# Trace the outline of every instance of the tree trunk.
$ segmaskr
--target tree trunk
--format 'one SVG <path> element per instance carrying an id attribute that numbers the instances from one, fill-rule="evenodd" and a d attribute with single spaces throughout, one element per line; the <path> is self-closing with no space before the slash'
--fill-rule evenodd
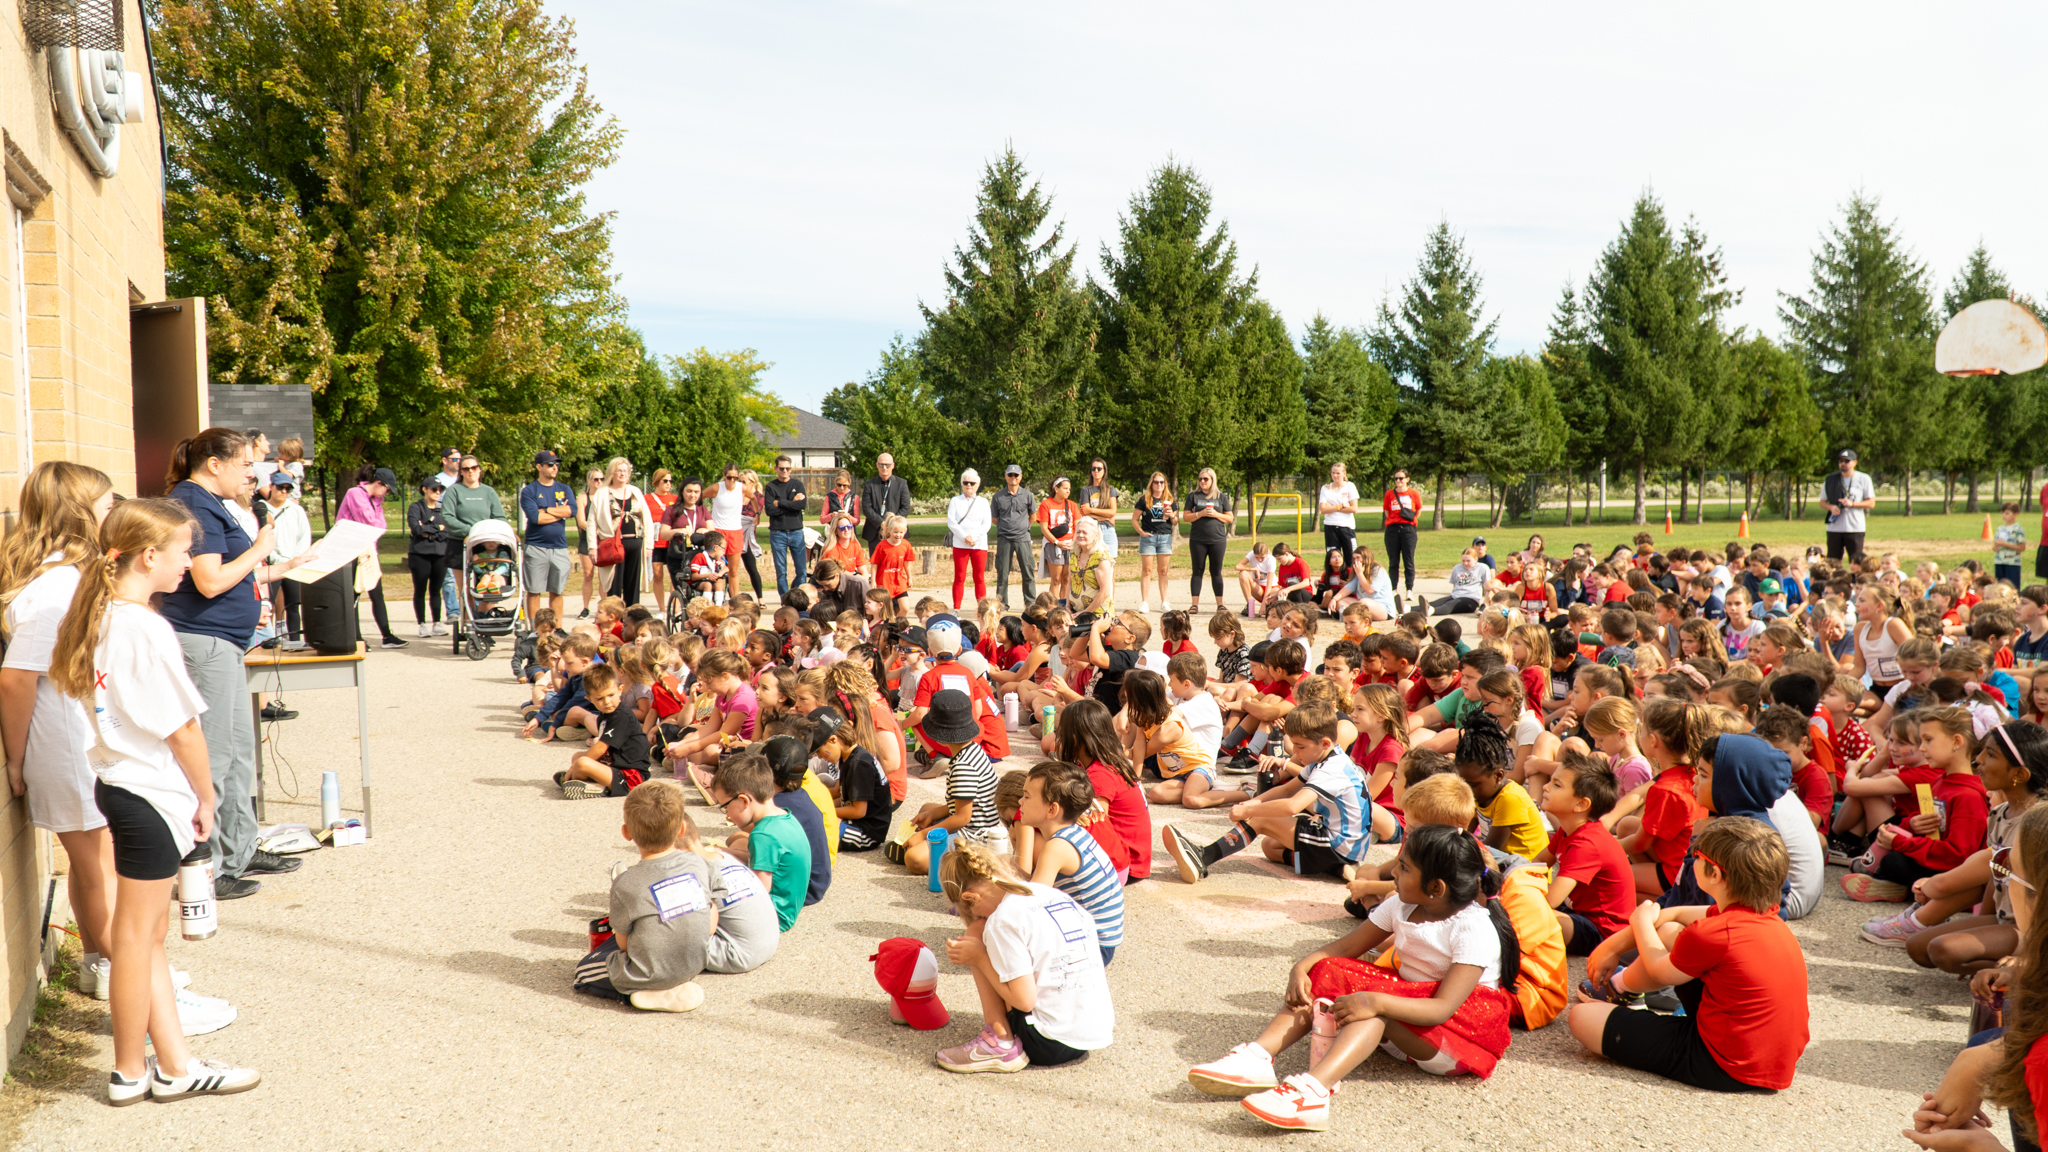
<path id="1" fill-rule="evenodd" d="M 1972 514 L 1981 512 L 1979 491 L 1980 473 L 1973 469 L 1968 475 L 1966 512 Z"/>
<path id="2" fill-rule="evenodd" d="M 1698 477 L 1699 481 L 1692 522 L 1695 526 L 1704 523 L 1704 514 L 1707 497 L 1707 470 L 1701 466 Z"/>
<path id="3" fill-rule="evenodd" d="M 1913 516 L 1912 472 L 1908 470 L 1903 472 L 1900 483 L 1902 491 L 1903 503 L 1903 515 L 1909 518 Z"/>
<path id="4" fill-rule="evenodd" d="M 1678 523 L 1689 523 L 1689 503 L 1691 492 L 1691 487 L 1690 483 L 1692 475 L 1690 466 L 1682 466 L 1680 470 L 1681 484 L 1681 498 L 1677 519 Z"/>
<path id="5" fill-rule="evenodd" d="M 1952 514 L 1955 493 L 1957 489 L 1957 474 L 1948 471 L 1943 477 L 1944 482 L 1942 514 L 1946 516 Z"/>
<path id="6" fill-rule="evenodd" d="M 1490 477 L 1488 481 L 1490 513 L 1489 528 L 1500 528 L 1505 514 L 1507 488 Z"/>
<path id="7" fill-rule="evenodd" d="M 1574 481 L 1568 472 L 1563 486 L 1565 499 L 1564 518 L 1564 525 L 1567 529 L 1573 526 L 1573 511 Z"/>
<path id="8" fill-rule="evenodd" d="M 1635 467 L 1634 480 L 1634 503 L 1632 524 L 1638 526 L 1647 525 L 1646 501 L 1646 466 L 1640 460 Z"/>
<path id="9" fill-rule="evenodd" d="M 1445 527 L 1443 506 L 1446 482 L 1446 476 L 1440 471 L 1435 475 L 1436 487 L 1432 526 L 1432 530 L 1441 530 Z"/>

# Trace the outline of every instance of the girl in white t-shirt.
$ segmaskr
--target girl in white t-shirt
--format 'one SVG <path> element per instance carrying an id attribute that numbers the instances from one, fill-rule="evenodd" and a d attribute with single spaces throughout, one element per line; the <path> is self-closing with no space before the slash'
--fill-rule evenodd
<path id="1" fill-rule="evenodd" d="M 1445 825 L 1422 825 L 1409 830 L 1393 869 L 1394 891 L 1350 934 L 1298 961 L 1290 974 L 1284 1007 L 1255 1041 L 1238 1045 L 1220 1059 L 1191 1069 L 1187 1077 L 1198 1089 L 1215 1095 L 1241 1096 L 1248 1112 L 1277 1128 L 1326 1130 L 1332 1090 L 1376 1049 L 1434 1074 L 1489 1076 L 1509 1041 L 1508 1023 L 1521 953 L 1513 927 L 1497 899 L 1501 876 L 1488 868 L 1486 853 L 1470 833 Z M 1310 1069 L 1276 1084 L 1273 1057 L 1311 1033 Z M 1364 957 L 1390 943 L 1399 955 L 1398 973 L 1379 967 Z"/>
<path id="2" fill-rule="evenodd" d="M 115 889 L 112 843 L 93 795 L 95 778 L 87 758 L 91 718 L 78 702 L 63 695 L 48 678 L 58 631 L 80 581 L 80 566 L 99 562 L 98 528 L 113 505 L 112 480 L 97 469 L 68 462 L 44 462 L 32 472 L 21 490 L 19 523 L 0 544 L 0 593 L 7 647 L 0 673 L 0 721 L 10 793 L 26 796 L 31 822 L 57 836 L 71 862 L 66 882 L 83 952 L 78 981 L 80 993 L 104 998 L 105 953 Z"/>
<path id="3" fill-rule="evenodd" d="M 183 504 L 165 499 L 132 499 L 113 509 L 100 529 L 103 559 L 82 568 L 77 592 L 59 630 L 50 678 L 65 695 L 94 709 L 88 758 L 98 778 L 94 794 L 109 828 L 118 883 L 110 930 L 114 1068 L 109 1081 L 109 1102 L 119 1107 L 148 1097 L 160 1100 L 245 1091 L 261 1082 L 257 1072 L 195 1058 L 185 1043 L 164 945 L 172 886 L 182 860 L 214 832 L 214 797 L 207 750 L 198 717 L 207 708 L 189 674 L 173 627 L 150 606 L 153 597 L 175 590 L 192 564 L 190 552 L 195 522 Z"/>
<path id="4" fill-rule="evenodd" d="M 1247 617 L 1254 617 L 1256 608 L 1262 608 L 1271 597 L 1276 585 L 1277 563 L 1263 541 L 1254 543 L 1249 551 L 1238 562 L 1235 569 L 1246 604 L 1243 614 Z"/>
<path id="5" fill-rule="evenodd" d="M 1076 1062 L 1113 1041 L 1114 1014 L 1092 914 L 1056 888 L 1026 882 L 984 845 L 963 840 L 941 860 L 941 887 L 968 926 L 965 934 L 946 943 L 947 959 L 972 970 L 984 1021 L 982 1033 L 966 1043 L 939 1051 L 936 1058 L 941 1067 L 957 1073 L 1016 1072 L 1030 1064 L 1050 1066 Z"/>

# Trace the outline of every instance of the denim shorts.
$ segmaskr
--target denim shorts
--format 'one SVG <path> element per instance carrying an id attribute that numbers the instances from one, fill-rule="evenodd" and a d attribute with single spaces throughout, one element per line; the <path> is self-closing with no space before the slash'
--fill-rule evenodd
<path id="1" fill-rule="evenodd" d="M 1140 556 L 1172 555 L 1176 535 L 1171 531 L 1156 533 L 1144 534 L 1139 537 L 1139 552 Z"/>

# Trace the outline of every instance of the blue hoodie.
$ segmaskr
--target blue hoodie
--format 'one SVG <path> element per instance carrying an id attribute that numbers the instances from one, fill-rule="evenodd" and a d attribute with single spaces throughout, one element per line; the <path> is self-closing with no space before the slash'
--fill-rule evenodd
<path id="1" fill-rule="evenodd" d="M 1711 760 L 1713 771 L 1711 794 L 1715 817 L 1744 816 L 1777 828 L 1769 813 L 1770 807 L 1791 788 L 1792 770 L 1787 755 L 1755 735 L 1731 734 L 1717 738 Z M 1714 902 L 1697 885 L 1693 872 L 1693 855 L 1690 848 L 1676 880 L 1658 901 L 1663 908 L 1710 904 Z M 1784 918 L 1788 902 L 1781 898 L 1779 913 Z M 1791 889 L 1789 875 L 1780 897 Z"/>

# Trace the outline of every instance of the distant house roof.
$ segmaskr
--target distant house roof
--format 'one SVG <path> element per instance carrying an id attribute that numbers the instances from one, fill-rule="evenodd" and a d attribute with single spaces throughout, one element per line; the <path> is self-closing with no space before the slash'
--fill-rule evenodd
<path id="1" fill-rule="evenodd" d="M 845 447 L 847 426 L 817 414 L 791 406 L 787 411 L 795 425 L 795 432 L 785 436 L 770 436 L 759 423 L 748 420 L 749 432 L 779 449 L 841 450 Z"/>

